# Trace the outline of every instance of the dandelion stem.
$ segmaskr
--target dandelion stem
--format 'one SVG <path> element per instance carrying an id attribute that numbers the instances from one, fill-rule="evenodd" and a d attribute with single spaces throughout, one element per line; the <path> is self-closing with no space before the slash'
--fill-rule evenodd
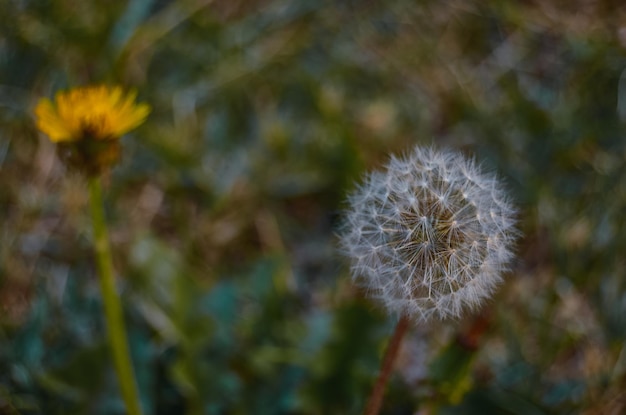
<path id="1" fill-rule="evenodd" d="M 90 198 L 96 256 L 99 273 L 99 278 L 102 295 L 109 342 L 122 395 L 129 415 L 141 415 L 137 388 L 130 357 L 126 332 L 124 324 L 121 303 L 116 290 L 110 249 L 104 213 L 101 184 L 98 176 L 89 177 Z"/>
<path id="2" fill-rule="evenodd" d="M 385 354 L 377 380 L 370 396 L 365 410 L 364 415 L 378 415 L 381 406 L 387 382 L 390 375 L 402 340 L 409 326 L 409 319 L 404 315 L 400 317 L 386 350 Z"/>

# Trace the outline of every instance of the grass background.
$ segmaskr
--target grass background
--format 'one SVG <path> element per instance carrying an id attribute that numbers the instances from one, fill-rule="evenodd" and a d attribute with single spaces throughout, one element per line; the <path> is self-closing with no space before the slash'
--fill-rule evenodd
<path id="1" fill-rule="evenodd" d="M 32 109 L 39 98 L 67 88 L 94 83 L 120 84 L 134 89 L 154 109 L 145 125 L 123 138 L 123 162 L 105 179 L 107 206 L 116 270 L 120 280 L 133 357 L 146 414 L 357 414 L 362 410 L 393 322 L 351 286 L 346 263 L 338 254 L 335 234 L 348 191 L 365 171 L 382 166 L 390 153 L 400 153 L 417 144 L 454 148 L 476 156 L 486 168 L 500 172 L 520 210 L 518 259 L 495 298 L 478 314 L 459 321 L 415 328 L 406 340 L 385 401 L 384 414 L 620 414 L 626 412 L 626 219 L 626 78 L 626 9 L 617 1 L 404 1 L 329 1 L 115 0 L 107 2 L 1 0 L 0 15 L 0 414 L 124 414 L 106 347 L 92 251 L 86 185 L 80 177 L 67 173 L 55 156 L 55 147 L 34 128 Z"/>

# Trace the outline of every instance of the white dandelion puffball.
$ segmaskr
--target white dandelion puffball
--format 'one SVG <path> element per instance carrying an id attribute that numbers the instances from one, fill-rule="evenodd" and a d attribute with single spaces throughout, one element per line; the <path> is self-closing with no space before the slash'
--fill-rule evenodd
<path id="1" fill-rule="evenodd" d="M 477 308 L 494 290 L 501 281 L 501 273 L 506 270 L 513 255 L 511 246 L 516 238 L 515 212 L 497 178 L 482 171 L 474 161 L 452 151 L 440 151 L 430 148 L 417 147 L 405 157 L 392 157 L 385 170 L 369 173 L 364 182 L 348 197 L 349 207 L 340 235 L 343 251 L 350 258 L 353 280 L 390 311 L 420 321 L 436 318 L 460 317 L 464 310 Z"/>

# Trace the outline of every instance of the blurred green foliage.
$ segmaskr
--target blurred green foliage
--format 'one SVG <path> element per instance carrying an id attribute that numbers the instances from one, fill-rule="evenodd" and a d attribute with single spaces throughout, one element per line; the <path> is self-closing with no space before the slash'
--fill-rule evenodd
<path id="1" fill-rule="evenodd" d="M 357 414 L 362 410 L 393 322 L 351 288 L 346 265 L 336 253 L 334 237 L 346 192 L 366 169 L 379 167 L 390 153 L 402 152 L 417 143 L 458 148 L 474 155 L 506 180 L 520 209 L 519 258 L 505 284 L 480 317 L 417 328 L 406 341 L 385 401 L 384 414 L 440 413 L 445 414 L 617 414 L 626 412 L 626 236 L 626 143 L 624 132 L 626 113 L 626 9 L 617 1 L 574 2 L 426 1 L 279 1 L 141 0 L 98 2 L 27 0 L 3 0 L 0 4 L 0 354 L 0 414 L 120 414 L 124 413 L 106 347 L 91 247 L 85 183 L 67 172 L 55 157 L 55 147 L 35 130 L 31 110 L 38 98 L 63 88 L 102 82 L 135 88 L 154 109 L 147 123 L 124 139 L 124 161 L 107 180 L 108 211 L 113 249 L 125 307 L 134 364 L 146 414 Z"/>

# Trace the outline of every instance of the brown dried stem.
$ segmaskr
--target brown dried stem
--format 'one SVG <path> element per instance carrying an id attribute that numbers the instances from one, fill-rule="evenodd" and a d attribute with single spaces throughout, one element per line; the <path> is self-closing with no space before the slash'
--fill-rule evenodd
<path id="1" fill-rule="evenodd" d="M 364 415 L 377 415 L 381 407 L 386 386 L 399 350 L 402 338 L 404 337 L 409 325 L 409 321 L 406 316 L 402 316 L 398 322 L 386 350 L 385 354 L 378 377 L 367 404 Z"/>

